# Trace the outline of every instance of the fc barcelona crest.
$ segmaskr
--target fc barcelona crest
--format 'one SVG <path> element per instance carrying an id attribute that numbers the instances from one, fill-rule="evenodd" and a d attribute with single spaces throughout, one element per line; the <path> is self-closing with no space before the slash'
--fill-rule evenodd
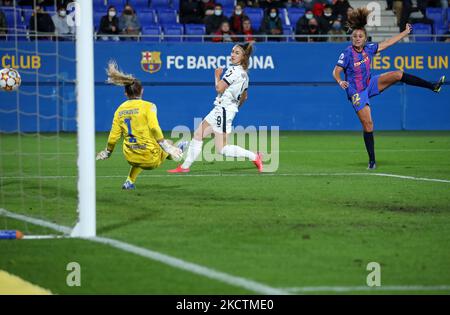
<path id="1" fill-rule="evenodd" d="M 141 66 L 143 70 L 150 73 L 154 73 L 160 70 L 161 68 L 162 62 L 160 57 L 161 53 L 162 52 L 150 51 L 144 51 L 142 53 Z"/>

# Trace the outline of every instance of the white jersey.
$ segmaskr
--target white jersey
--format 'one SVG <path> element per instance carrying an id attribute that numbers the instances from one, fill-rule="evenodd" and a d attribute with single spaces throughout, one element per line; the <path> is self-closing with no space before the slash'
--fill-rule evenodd
<path id="1" fill-rule="evenodd" d="M 249 83 L 249 79 L 247 73 L 241 65 L 233 65 L 226 71 L 222 79 L 229 85 L 222 94 L 219 93 L 214 101 L 214 105 L 219 106 L 224 108 L 228 111 L 234 112 L 238 112 L 239 104 L 242 93 L 248 89 Z"/>

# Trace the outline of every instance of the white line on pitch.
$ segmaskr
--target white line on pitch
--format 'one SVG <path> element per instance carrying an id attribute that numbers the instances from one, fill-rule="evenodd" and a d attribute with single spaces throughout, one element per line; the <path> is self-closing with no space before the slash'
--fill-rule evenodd
<path id="1" fill-rule="evenodd" d="M 289 292 L 260 283 L 246 278 L 236 276 L 219 271 L 161 253 L 116 240 L 102 237 L 94 237 L 82 239 L 103 244 L 134 254 L 162 263 L 166 265 L 190 272 L 202 276 L 228 284 L 232 286 L 243 288 L 261 294 L 274 295 L 289 294 Z M 8 217 L 52 229 L 59 232 L 69 234 L 71 230 L 69 227 L 59 225 L 39 219 L 13 213 L 1 208 L 0 209 L 0 215 Z"/>
<path id="2" fill-rule="evenodd" d="M 140 177 L 146 177 L 150 178 L 159 177 L 187 178 L 192 177 L 245 177 L 254 176 L 289 177 L 302 177 L 300 176 L 309 177 L 326 177 L 328 176 L 333 177 L 346 176 L 344 177 L 353 176 L 368 176 L 387 177 L 418 181 L 422 181 L 446 183 L 450 183 L 450 180 L 444 179 L 427 178 L 393 174 L 383 173 L 265 173 L 261 174 L 255 173 L 219 173 L 185 174 L 181 174 L 177 175 L 173 174 L 141 174 Z M 3 180 L 23 180 L 40 179 L 45 180 L 69 178 L 77 178 L 77 176 L 8 176 L 0 177 Z M 122 178 L 126 175 L 97 175 L 96 178 Z"/>
<path id="3" fill-rule="evenodd" d="M 422 285 L 389 285 L 387 286 L 374 287 L 362 286 L 328 286 L 306 287 L 299 287 L 283 288 L 281 289 L 293 293 L 299 293 L 322 292 L 354 292 L 367 291 L 371 292 L 384 291 L 444 291 L 450 291 L 450 285 L 428 285 L 430 286 Z"/>

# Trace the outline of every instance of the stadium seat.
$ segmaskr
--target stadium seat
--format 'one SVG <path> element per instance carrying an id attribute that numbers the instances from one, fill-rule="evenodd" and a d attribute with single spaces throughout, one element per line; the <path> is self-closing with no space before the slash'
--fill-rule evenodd
<path id="1" fill-rule="evenodd" d="M 288 16 L 290 21 L 290 25 L 294 28 L 296 24 L 299 19 L 305 15 L 305 9 L 303 8 L 289 8 L 288 11 Z"/>
<path id="2" fill-rule="evenodd" d="M 96 12 L 103 12 L 105 13 L 107 9 L 107 7 L 104 0 L 93 0 L 93 11 Z"/>
<path id="3" fill-rule="evenodd" d="M 230 18 L 232 15 L 234 11 L 234 8 L 224 8 L 223 11 L 223 15 L 227 17 L 228 18 Z"/>
<path id="4" fill-rule="evenodd" d="M 445 25 L 446 17 L 446 13 L 445 9 L 440 8 L 428 7 L 430 8 L 426 8 L 426 17 L 429 19 L 433 20 L 436 27 L 440 28 L 441 26 Z"/>
<path id="5" fill-rule="evenodd" d="M 159 10 L 160 9 L 170 9 L 171 5 L 170 4 L 170 0 L 151 0 L 150 7 L 150 8 Z"/>
<path id="6" fill-rule="evenodd" d="M 431 35 L 432 34 L 432 30 L 431 25 L 427 24 L 420 23 L 417 23 L 413 24 L 413 34 L 416 35 Z M 432 41 L 432 37 L 430 36 L 429 37 L 425 36 L 426 37 L 422 36 L 414 36 L 415 41 L 418 42 L 428 41 Z"/>
<path id="7" fill-rule="evenodd" d="M 181 42 L 182 40 L 183 30 L 183 26 L 179 24 L 174 24 L 168 25 L 170 24 L 163 26 L 164 36 L 164 41 L 167 42 Z M 166 35 L 171 35 L 170 37 L 166 37 Z M 179 35 L 176 37 L 171 37 L 175 35 Z"/>
<path id="8" fill-rule="evenodd" d="M 122 12 L 123 8 L 126 3 L 126 0 L 107 0 L 107 6 L 113 5 L 117 9 L 118 13 Z"/>
<path id="9" fill-rule="evenodd" d="M 137 15 L 142 26 L 153 25 L 151 24 L 156 24 L 156 14 L 154 10 L 150 10 L 146 11 L 139 11 L 138 10 Z"/>
<path id="10" fill-rule="evenodd" d="M 220 3 L 223 7 L 224 8 L 234 8 L 236 4 L 236 0 L 219 0 L 217 1 L 216 2 L 216 3 Z"/>
<path id="11" fill-rule="evenodd" d="M 205 35 L 206 31 L 206 29 L 205 25 L 201 24 L 185 24 L 185 35 Z M 201 37 L 187 37 L 186 36 L 185 41 L 192 42 L 203 42 L 205 38 Z"/>
<path id="12" fill-rule="evenodd" d="M 248 16 L 251 21 L 252 27 L 255 31 L 259 30 L 263 20 L 264 16 L 264 12 L 262 9 L 258 8 L 245 8 L 244 11 L 244 13 Z"/>
<path id="13" fill-rule="evenodd" d="M 177 14 L 175 10 L 171 9 L 159 9 L 161 10 L 157 10 L 158 20 L 159 23 L 162 24 L 174 24 L 178 23 L 177 18 Z"/>
<path id="14" fill-rule="evenodd" d="M 284 25 L 283 28 L 283 35 L 288 35 L 290 36 L 284 39 L 284 40 L 289 42 L 293 41 L 293 34 L 294 34 L 292 26 L 288 25 Z"/>
<path id="15" fill-rule="evenodd" d="M 98 31 L 100 26 L 101 18 L 107 14 L 104 12 L 94 12 L 93 15 L 94 23 L 94 27 L 95 31 Z"/>
<path id="16" fill-rule="evenodd" d="M 178 11 L 180 10 L 180 0 L 171 0 L 171 8 Z"/>
<path id="17" fill-rule="evenodd" d="M 151 25 L 149 26 L 144 26 L 142 29 L 142 35 L 162 35 L 161 28 L 159 25 Z M 141 41 L 152 42 L 159 42 L 161 41 L 161 37 L 160 36 L 158 37 L 152 36 L 154 37 L 141 37 Z"/>
<path id="18" fill-rule="evenodd" d="M 279 15 L 282 21 L 282 25 L 284 26 L 286 25 L 290 25 L 289 22 L 288 16 L 287 14 L 287 10 L 284 8 L 280 8 L 278 9 L 279 11 Z"/>
<path id="19" fill-rule="evenodd" d="M 144 10 L 145 11 L 149 9 L 149 0 L 128 0 L 127 3 L 131 5 L 138 14 L 142 11 Z"/>

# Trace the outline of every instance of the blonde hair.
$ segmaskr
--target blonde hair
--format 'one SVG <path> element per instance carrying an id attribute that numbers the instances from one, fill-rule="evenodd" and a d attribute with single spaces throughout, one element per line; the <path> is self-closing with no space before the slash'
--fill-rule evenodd
<path id="1" fill-rule="evenodd" d="M 125 91 L 128 97 L 133 98 L 140 97 L 142 92 L 142 86 L 140 81 L 130 74 L 126 74 L 119 70 L 116 61 L 110 60 L 108 64 L 106 71 L 108 78 L 107 83 L 125 87 Z"/>

